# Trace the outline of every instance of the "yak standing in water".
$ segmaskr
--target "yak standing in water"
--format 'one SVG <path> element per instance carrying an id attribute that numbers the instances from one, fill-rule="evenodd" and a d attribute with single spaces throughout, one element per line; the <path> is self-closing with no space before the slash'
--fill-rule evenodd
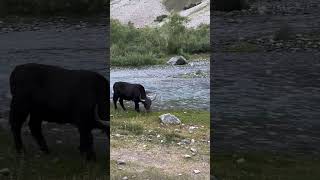
<path id="1" fill-rule="evenodd" d="M 149 112 L 151 107 L 152 100 L 146 95 L 146 92 L 143 86 L 139 84 L 133 84 L 125 82 L 116 82 L 115 84 L 114 82 L 113 89 L 114 93 L 113 96 L 113 100 L 115 109 L 117 109 L 117 104 L 118 98 L 122 108 L 126 111 L 126 108 L 124 107 L 123 100 L 134 101 L 135 105 L 135 110 L 138 112 L 140 112 L 139 106 L 139 102 L 141 102 L 144 106 L 147 112 Z"/>
<path id="2" fill-rule="evenodd" d="M 28 115 L 30 116 L 29 123 L 29 127 L 32 135 L 43 152 L 49 153 L 49 149 L 42 133 L 41 127 L 42 121 L 54 122 L 62 124 L 67 123 L 73 124 L 77 127 L 80 134 L 80 145 L 79 149 L 82 154 L 85 153 L 88 160 L 95 160 L 95 153 L 93 147 L 93 138 L 91 130 L 95 128 L 101 129 L 109 135 L 110 131 L 109 126 L 110 119 L 109 114 L 109 82 L 101 75 L 94 72 L 83 70 L 69 70 L 54 66 L 31 63 L 22 65 L 18 65 L 11 74 L 10 79 L 10 88 L 12 96 L 9 121 L 14 138 L 15 145 L 18 152 L 24 150 L 21 134 L 21 128 Z M 105 125 L 97 119 L 97 115 L 101 120 L 108 121 Z"/>

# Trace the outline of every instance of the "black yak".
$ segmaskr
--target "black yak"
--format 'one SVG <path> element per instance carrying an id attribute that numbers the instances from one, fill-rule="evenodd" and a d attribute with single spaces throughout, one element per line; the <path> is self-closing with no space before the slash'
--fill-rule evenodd
<path id="1" fill-rule="evenodd" d="M 95 153 L 93 147 L 93 138 L 91 130 L 95 128 L 101 129 L 107 133 L 108 137 L 110 133 L 109 124 L 110 120 L 109 111 L 110 104 L 109 97 L 109 82 L 101 75 L 97 73 L 85 70 L 69 70 L 55 66 L 31 63 L 16 66 L 12 72 L 10 78 L 10 89 L 12 97 L 10 108 L 10 116 L 9 121 L 13 135 L 17 152 L 24 150 L 21 134 L 21 128 L 28 115 L 30 116 L 29 123 L 29 127 L 32 135 L 43 152 L 50 153 L 41 129 L 42 121 L 54 122 L 62 124 L 67 123 L 73 124 L 77 127 L 80 134 L 80 144 L 79 149 L 82 154 L 85 153 L 88 160 L 95 160 Z M 97 120 L 97 116 L 102 120 L 107 121 L 106 125 Z"/>
<path id="2" fill-rule="evenodd" d="M 141 84 L 133 84 L 125 82 L 116 82 L 115 84 L 114 82 L 113 89 L 114 92 L 113 96 L 113 100 L 115 109 L 117 109 L 117 104 L 118 98 L 122 108 L 126 111 L 126 108 L 124 107 L 123 100 L 125 100 L 134 101 L 135 105 L 135 110 L 138 112 L 140 112 L 139 105 L 140 101 L 143 104 L 147 112 L 149 112 L 151 107 L 152 101 L 146 94 L 146 92 L 144 88 Z"/>

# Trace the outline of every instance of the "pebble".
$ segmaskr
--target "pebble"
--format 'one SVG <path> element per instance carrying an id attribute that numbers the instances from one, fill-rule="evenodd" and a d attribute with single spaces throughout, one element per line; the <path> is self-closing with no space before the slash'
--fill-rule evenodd
<path id="1" fill-rule="evenodd" d="M 191 158 L 191 156 L 187 154 L 182 157 L 186 158 Z"/>
<path id="2" fill-rule="evenodd" d="M 8 168 L 4 168 L 0 170 L 0 174 L 6 176 L 8 176 L 10 173 L 10 169 Z"/>
<path id="3" fill-rule="evenodd" d="M 196 170 L 198 169 L 192 171 L 196 174 L 199 174 L 200 172 L 200 170 Z"/>
<path id="4" fill-rule="evenodd" d="M 235 161 L 238 163 L 238 164 L 246 162 L 245 161 L 245 159 L 243 158 L 241 158 Z"/>
<path id="5" fill-rule="evenodd" d="M 125 165 L 127 163 L 123 160 L 117 160 L 117 164 L 120 165 Z"/>
<path id="6" fill-rule="evenodd" d="M 123 180 L 128 180 L 128 177 L 126 176 L 121 179 Z"/>
<path id="7" fill-rule="evenodd" d="M 197 153 L 196 152 L 198 151 L 194 148 L 190 148 L 191 152 Z"/>

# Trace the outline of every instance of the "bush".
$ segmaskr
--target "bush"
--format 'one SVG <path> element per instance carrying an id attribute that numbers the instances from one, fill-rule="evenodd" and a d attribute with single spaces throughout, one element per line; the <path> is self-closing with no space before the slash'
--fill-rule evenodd
<path id="1" fill-rule="evenodd" d="M 165 23 L 162 27 L 154 28 L 147 27 L 139 29 L 134 27 L 132 23 L 125 25 L 121 24 L 118 20 L 111 20 L 111 65 L 118 66 L 136 66 L 160 64 L 164 62 L 164 59 L 170 55 L 181 55 L 188 56 L 189 54 L 210 52 L 209 31 L 209 25 L 203 25 L 193 29 L 187 29 L 184 25 L 187 21 L 187 19 L 176 14 L 173 14 L 168 17 L 169 21 Z"/>

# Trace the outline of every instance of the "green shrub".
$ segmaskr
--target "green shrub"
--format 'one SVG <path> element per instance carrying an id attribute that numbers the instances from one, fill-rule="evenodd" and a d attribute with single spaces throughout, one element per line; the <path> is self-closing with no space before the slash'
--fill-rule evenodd
<path id="1" fill-rule="evenodd" d="M 131 22 L 126 25 L 122 24 L 117 20 L 111 20 L 111 65 L 116 66 L 134 66 L 151 65 L 163 63 L 165 58 L 172 55 L 183 55 L 188 57 L 190 54 L 201 53 L 206 53 L 210 52 L 209 31 L 209 25 L 203 25 L 193 29 L 187 29 L 184 25 L 187 21 L 187 19 L 176 14 L 173 14 L 168 17 L 169 20 L 162 27 L 154 28 L 147 27 L 136 29 Z"/>

